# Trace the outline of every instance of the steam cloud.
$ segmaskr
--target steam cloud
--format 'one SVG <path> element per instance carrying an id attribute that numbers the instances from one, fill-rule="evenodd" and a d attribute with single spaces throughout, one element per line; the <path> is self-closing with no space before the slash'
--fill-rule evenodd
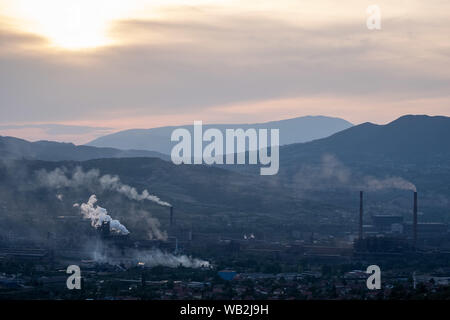
<path id="1" fill-rule="evenodd" d="M 181 266 L 188 268 L 196 268 L 209 267 L 211 266 L 209 262 L 204 260 L 185 255 L 177 255 L 162 251 L 159 249 L 144 250 L 132 249 L 127 250 L 127 258 L 125 259 L 117 252 L 111 248 L 108 249 L 108 255 L 103 254 L 101 248 L 97 247 L 97 249 L 93 251 L 93 258 L 96 262 L 119 266 L 128 264 L 130 266 L 139 264 L 143 264 L 147 267 L 164 266 L 174 268 Z"/>
<path id="2" fill-rule="evenodd" d="M 111 190 L 124 195 L 130 199 L 138 201 L 148 200 L 166 207 L 171 207 L 170 203 L 163 201 L 155 195 L 151 195 L 146 189 L 141 194 L 133 187 L 122 183 L 118 176 L 105 175 L 101 176 L 99 170 L 93 168 L 85 173 L 81 167 L 76 167 L 70 178 L 70 173 L 66 177 L 67 170 L 64 168 L 57 168 L 49 173 L 43 169 L 38 171 L 37 174 L 38 181 L 45 186 L 55 188 L 71 187 L 75 188 L 78 187 L 99 185 L 104 190 Z"/>
<path id="3" fill-rule="evenodd" d="M 383 179 L 379 179 L 372 177 L 366 177 L 366 183 L 367 189 L 372 190 L 378 190 L 390 188 L 391 189 L 397 189 L 406 190 L 417 191 L 415 185 L 412 183 L 402 178 L 398 177 L 391 177 Z"/>
<path id="4" fill-rule="evenodd" d="M 138 261 L 145 263 L 145 265 L 151 267 L 160 265 L 174 268 L 180 266 L 191 268 L 210 267 L 210 262 L 184 255 L 175 255 L 168 253 L 156 249 L 151 251 L 143 252 L 136 252 L 134 256 Z"/>
<path id="5" fill-rule="evenodd" d="M 149 200 L 158 204 L 162 206 L 170 207 L 171 205 L 170 203 L 162 201 L 158 196 L 152 195 L 145 189 L 140 195 L 136 189 L 125 184 L 121 183 L 120 178 L 116 176 L 105 175 L 99 178 L 99 180 L 103 188 L 107 189 L 114 190 L 124 195 L 133 200 L 141 201 L 144 200 Z"/>
<path id="6" fill-rule="evenodd" d="M 111 190 L 124 195 L 130 199 L 138 201 L 148 200 L 165 207 L 172 207 L 170 203 L 161 200 L 158 196 L 152 195 L 145 189 L 141 194 L 134 188 L 121 182 L 119 176 L 105 175 L 101 176 L 99 170 L 93 169 L 86 172 L 80 167 L 76 167 L 71 173 L 65 168 L 58 168 L 49 172 L 43 169 L 36 173 L 38 181 L 42 186 L 53 188 L 73 188 L 86 187 L 89 189 L 93 187 L 99 187 L 103 190 Z M 133 249 L 127 253 L 135 263 L 140 262 L 150 267 L 157 266 L 165 266 L 174 268 L 180 266 L 191 268 L 210 267 L 210 262 L 184 255 L 175 255 L 156 249 L 143 251 L 141 250 Z M 112 218 L 108 213 L 106 209 L 96 205 L 97 201 L 97 197 L 93 194 L 86 203 L 79 204 L 77 203 L 73 204 L 73 208 L 79 208 L 84 218 L 91 220 L 91 225 L 96 228 L 100 227 L 104 222 L 110 222 L 110 230 L 115 233 L 125 235 L 130 233 L 126 227 L 117 220 Z M 160 224 L 158 220 L 148 216 L 146 219 L 150 226 L 148 233 L 149 239 L 167 240 L 167 234 L 159 229 Z M 115 262 L 113 258 L 101 255 L 98 250 L 94 250 L 94 259 L 99 262 L 114 264 L 120 265 Z"/>
<path id="7" fill-rule="evenodd" d="M 149 230 L 147 234 L 149 239 L 155 239 L 165 241 L 169 238 L 168 237 L 167 232 L 163 231 L 160 230 L 160 223 L 157 218 L 149 217 L 146 220 L 149 226 Z"/>
<path id="8" fill-rule="evenodd" d="M 120 223 L 120 221 L 114 219 L 108 214 L 106 209 L 95 205 L 97 203 L 97 199 L 95 195 L 91 195 L 87 203 L 81 204 L 80 209 L 82 214 L 84 218 L 91 220 L 91 225 L 96 228 L 100 227 L 105 222 L 110 222 L 110 230 L 119 234 L 125 235 L 130 233 L 125 226 Z"/>
<path id="9" fill-rule="evenodd" d="M 342 163 L 333 155 L 327 154 L 322 157 L 321 164 L 305 166 L 298 171 L 294 178 L 294 184 L 301 189 L 327 189 L 331 187 L 346 188 L 353 188 L 359 190 L 372 190 L 395 189 L 416 191 L 415 185 L 401 177 L 390 177 L 378 178 L 371 176 L 362 176 L 354 172 Z"/>
<path id="10" fill-rule="evenodd" d="M 99 170 L 93 169 L 85 172 L 81 167 L 77 167 L 71 172 L 64 168 L 57 168 L 52 171 L 41 170 L 37 171 L 36 176 L 39 184 L 47 187 L 59 189 L 60 188 L 86 188 L 94 192 L 94 190 L 111 190 L 124 195 L 129 199 L 137 201 L 149 200 L 162 206 L 169 207 L 172 205 L 167 202 L 162 201 L 159 197 L 152 195 L 145 189 L 141 194 L 134 188 L 121 182 L 118 176 L 105 175 L 101 176 Z M 149 239 L 167 240 L 167 233 L 160 230 L 160 224 L 158 220 L 151 217 L 147 212 L 143 218 L 148 225 L 149 229 L 147 233 Z M 85 210 L 94 210 L 93 205 L 95 202 L 93 198 L 94 203 L 90 201 L 84 206 Z M 76 203 L 72 206 L 76 208 L 80 207 L 80 204 Z M 111 222 L 111 227 L 117 222 Z M 117 224 L 117 230 L 120 230 L 120 226 Z M 91 204 L 92 208 L 88 208 Z"/>

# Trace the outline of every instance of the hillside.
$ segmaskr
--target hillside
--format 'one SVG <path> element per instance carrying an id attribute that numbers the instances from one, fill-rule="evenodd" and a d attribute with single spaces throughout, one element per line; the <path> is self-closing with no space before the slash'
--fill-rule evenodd
<path id="1" fill-rule="evenodd" d="M 100 159 L 81 162 L 68 161 L 60 162 L 28 161 L 9 161 L 5 163 L 0 162 L 0 218 L 3 226 L 17 233 L 38 233 L 41 237 L 46 235 L 47 230 L 58 227 L 58 216 L 76 216 L 80 214 L 72 204 L 86 202 L 92 193 L 98 196 L 100 205 L 108 210 L 111 215 L 121 221 L 133 232 L 137 230 L 149 230 L 142 227 L 152 223 L 152 218 L 156 218 L 162 226 L 162 230 L 167 230 L 169 209 L 148 200 L 134 201 L 121 193 L 99 187 L 99 177 L 106 174 L 119 176 L 122 183 L 134 188 L 140 193 L 145 189 L 174 206 L 176 224 L 178 228 L 193 228 L 198 232 L 204 232 L 214 235 L 255 232 L 276 236 L 281 236 L 274 230 L 289 230 L 294 226 L 301 228 L 315 224 L 321 216 L 327 214 L 330 205 L 295 199 L 291 191 L 281 186 L 253 176 L 244 175 L 213 167 L 183 165 L 179 166 L 156 158 L 125 158 L 123 159 Z M 76 176 L 77 184 L 64 184 L 65 179 L 57 179 L 54 169 L 61 170 L 68 179 L 72 178 L 76 167 L 81 167 L 87 177 Z M 93 179 L 87 179 L 88 173 L 91 169 L 98 170 L 100 176 Z M 58 186 L 49 186 L 43 182 L 49 179 L 63 183 Z M 48 179 L 42 179 L 43 169 Z"/>
<path id="2" fill-rule="evenodd" d="M 87 146 L 79 146 L 69 143 L 63 143 L 47 141 L 30 142 L 25 140 L 12 137 L 4 137 L 0 136 L 0 159 L 27 159 L 31 160 L 60 161 L 66 160 L 83 161 L 92 159 L 105 158 L 142 157 L 156 157 L 164 159 L 168 159 L 168 157 L 157 152 L 134 150 L 121 150 L 110 148 L 99 148 Z"/>
<path id="3" fill-rule="evenodd" d="M 286 146 L 281 148 L 282 157 L 286 165 L 295 162 L 297 158 L 313 157 L 322 152 L 333 153 L 343 160 L 354 162 L 394 161 L 399 163 L 424 164 L 436 164 L 447 165 L 441 162 L 450 159 L 450 118 L 439 116 L 432 117 L 424 115 L 406 115 L 385 125 L 377 125 L 370 123 L 361 124 L 337 133 L 329 137 L 308 143 Z"/>
<path id="4" fill-rule="evenodd" d="M 0 209 L 4 224 L 12 228 L 20 224 L 21 219 L 29 219 L 38 224 L 53 223 L 52 216 L 73 211 L 72 203 L 86 201 L 91 193 L 96 193 L 101 203 L 133 229 L 147 220 L 141 210 L 149 211 L 167 228 L 167 209 L 147 201 L 133 202 L 118 194 L 92 188 L 88 184 L 73 188 L 45 189 L 36 182 L 36 172 L 42 169 L 50 171 L 60 167 L 71 173 L 77 165 L 86 170 L 97 169 L 102 174 L 119 175 L 122 181 L 141 192 L 146 188 L 151 193 L 174 205 L 179 226 L 213 234 L 255 232 L 276 236 L 289 235 L 291 231 L 341 225 L 344 231 L 350 231 L 356 224 L 359 190 L 366 191 L 365 209 L 368 216 L 375 214 L 403 214 L 407 222 L 411 218 L 412 192 L 417 187 L 419 194 L 419 221 L 450 221 L 450 158 L 449 137 L 450 119 L 445 117 L 405 116 L 385 125 L 363 124 L 335 134 L 327 138 L 307 143 L 289 145 L 281 148 L 279 174 L 275 176 L 260 176 L 256 174 L 248 174 L 260 166 L 241 167 L 239 173 L 219 167 L 187 165 L 176 166 L 170 162 L 154 158 L 144 158 L 98 159 L 86 161 L 9 161 L 2 164 L 0 172 Z M 2 148 L 17 158 L 21 153 L 31 155 L 36 145 L 20 141 L 13 145 L 21 148 Z M 81 157 L 85 149 L 70 145 L 65 147 Z M 57 199 L 58 194 L 64 195 L 63 202 Z M 42 150 L 36 154 L 43 157 Z M 38 150 L 43 145 L 38 143 Z"/>

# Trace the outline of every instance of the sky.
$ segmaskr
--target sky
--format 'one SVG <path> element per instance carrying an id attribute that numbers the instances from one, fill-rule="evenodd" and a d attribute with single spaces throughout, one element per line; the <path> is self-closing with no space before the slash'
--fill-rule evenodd
<path id="1" fill-rule="evenodd" d="M 270 0 L 155 0 L 0 0 L 0 135 L 11 135 L 34 141 L 42 139 L 70 142 L 80 144 L 107 133 L 130 128 L 145 128 L 192 123 L 195 119 L 208 123 L 254 123 L 310 115 L 322 115 L 340 117 L 356 124 L 364 122 L 387 123 L 405 114 L 450 115 L 450 18 L 450 0 L 390 0 L 386 1 L 342 0 Z M 378 5 L 381 11 L 381 30 L 369 30 L 366 25 L 368 5 Z"/>

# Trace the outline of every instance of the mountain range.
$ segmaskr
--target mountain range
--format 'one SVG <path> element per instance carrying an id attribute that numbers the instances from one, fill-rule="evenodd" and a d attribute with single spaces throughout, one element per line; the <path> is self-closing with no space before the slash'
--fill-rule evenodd
<path id="1" fill-rule="evenodd" d="M 153 151 L 133 150 L 122 150 L 111 148 L 100 148 L 88 146 L 77 146 L 71 143 L 64 143 L 48 141 L 44 141 L 30 142 L 25 140 L 12 137 L 4 137 L 0 136 L 0 159 L 21 159 L 51 161 L 58 161 L 69 160 L 82 161 L 101 158 L 150 157 L 157 157 L 165 160 L 169 160 L 168 156 Z"/>
<path id="2" fill-rule="evenodd" d="M 225 129 L 236 129 L 241 128 L 245 130 L 250 128 L 259 129 L 280 129 L 280 145 L 285 145 L 302 142 L 306 142 L 326 137 L 335 133 L 353 126 L 350 122 L 342 119 L 322 116 L 306 116 L 278 121 L 250 124 L 204 124 L 203 129 L 215 128 L 220 130 L 225 137 Z M 110 147 L 124 150 L 131 149 L 156 151 L 165 154 L 170 154 L 172 148 L 177 142 L 171 142 L 171 135 L 174 130 L 178 128 L 184 128 L 190 131 L 192 137 L 193 135 L 193 125 L 185 125 L 174 127 L 164 127 L 149 129 L 135 129 L 122 131 L 104 136 L 96 139 L 88 143 L 87 146 L 104 147 Z"/>
<path id="3" fill-rule="evenodd" d="M 17 160 L 0 163 L 0 209 L 10 213 L 11 220 L 18 215 L 36 211 L 47 212 L 51 202 L 55 212 L 69 210 L 73 202 L 86 200 L 92 190 L 74 190 L 67 188 L 56 190 L 35 189 L 32 182 L 36 179 L 36 172 L 42 169 L 51 170 L 64 167 L 69 171 L 80 165 L 84 170 L 97 169 L 103 174 L 119 175 L 122 181 L 140 191 L 147 189 L 161 198 L 175 205 L 177 216 L 184 221 L 184 227 L 202 221 L 198 228 L 204 225 L 209 231 L 230 228 L 258 229 L 267 232 L 296 229 L 313 225 L 335 224 L 354 225 L 357 214 L 359 190 L 367 191 L 366 209 L 368 214 L 404 214 L 407 220 L 411 216 L 412 190 L 419 190 L 420 221 L 433 221 L 450 222 L 450 141 L 450 118 L 419 115 L 407 115 L 385 125 L 366 123 L 348 128 L 325 138 L 309 142 L 286 145 L 280 148 L 280 170 L 277 176 L 259 176 L 259 166 L 241 166 L 238 172 L 231 166 L 177 165 L 157 158 L 165 155 L 147 151 L 125 151 L 116 149 L 47 142 L 31 142 L 9 137 L 0 137 L 0 158 Z M 96 193 L 120 217 L 129 222 L 136 209 L 149 209 L 143 204 L 138 208 L 113 194 Z M 152 211 L 158 219 L 166 219 L 168 210 L 156 206 Z M 67 202 L 58 200 L 56 196 L 57 192 L 63 194 Z"/>
<path id="4" fill-rule="evenodd" d="M 443 168 L 449 167 L 450 151 L 450 118 L 442 116 L 412 115 L 405 115 L 385 125 L 379 125 L 367 122 L 335 133 L 328 137 L 302 143 L 294 143 L 280 147 L 280 171 L 288 171 L 297 166 L 307 163 L 316 161 L 323 155 L 331 154 L 342 161 L 349 164 L 371 164 L 379 166 L 404 165 L 437 165 Z M 170 156 L 158 152 L 131 148 L 124 150 L 115 148 L 87 146 L 83 145 L 79 146 L 69 143 L 63 143 L 47 141 L 30 142 L 17 138 L 0 136 L 0 158 L 9 159 L 22 159 L 50 161 L 62 161 L 67 160 L 82 161 L 103 158 L 117 158 L 154 157 L 170 161 Z M 168 130 L 169 126 L 160 130 Z"/>
<path id="5" fill-rule="evenodd" d="M 307 166 L 312 173 L 311 166 L 321 166 L 330 173 L 344 175 L 352 174 L 362 176 L 402 177 L 411 181 L 430 192 L 438 189 L 444 194 L 450 190 L 446 183 L 450 182 L 450 142 L 448 138 L 450 134 L 450 118 L 441 116 L 413 115 L 408 115 L 399 118 L 385 125 L 366 123 L 339 132 L 327 138 L 317 140 L 307 143 L 293 144 L 280 148 L 280 175 L 288 179 L 293 178 L 300 170 L 304 173 Z"/>
<path id="6" fill-rule="evenodd" d="M 329 137 L 302 144 L 294 144 L 280 148 L 284 161 L 296 161 L 298 157 L 309 157 L 321 152 L 332 153 L 348 161 L 366 161 L 370 162 L 387 161 L 398 161 L 404 163 L 424 162 L 445 165 L 444 161 L 450 159 L 450 118 L 442 116 L 412 115 L 405 115 L 385 125 L 379 125 L 367 122 L 337 133 Z"/>

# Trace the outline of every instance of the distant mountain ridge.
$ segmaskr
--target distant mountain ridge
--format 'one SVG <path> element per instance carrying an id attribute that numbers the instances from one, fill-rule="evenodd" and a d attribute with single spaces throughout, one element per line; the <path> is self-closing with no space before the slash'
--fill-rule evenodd
<path id="1" fill-rule="evenodd" d="M 344 119 L 321 116 L 308 116 L 278 121 L 273 121 L 264 123 L 246 124 L 203 124 L 204 131 L 210 128 L 216 128 L 220 130 L 224 133 L 226 129 L 236 129 L 241 128 L 245 130 L 250 128 L 261 129 L 265 128 L 270 129 L 280 129 L 280 145 L 311 141 L 329 136 L 335 133 L 353 126 L 354 125 Z M 170 154 L 172 148 L 176 143 L 170 140 L 171 133 L 178 128 L 187 128 L 193 135 L 193 125 L 185 125 L 181 126 L 173 126 L 148 129 L 134 129 L 122 131 L 104 136 L 96 139 L 85 145 L 99 147 L 110 147 L 124 150 L 128 149 L 147 150 L 155 151 L 166 154 Z"/>
<path id="2" fill-rule="evenodd" d="M 165 155 L 152 151 L 132 150 L 121 150 L 110 148 L 99 148 L 88 146 L 77 146 L 71 143 L 64 143 L 45 141 L 30 142 L 22 139 L 11 137 L 6 137 L 0 136 L 0 159 L 24 159 L 50 161 L 62 161 L 66 160 L 83 161 L 102 158 L 114 158 L 137 157 L 156 157 L 165 160 L 170 159 Z"/>
<path id="3" fill-rule="evenodd" d="M 338 132 L 328 137 L 304 143 L 295 143 L 280 147 L 280 172 L 293 169 L 304 163 L 318 161 L 321 155 L 328 154 L 333 154 L 342 161 L 350 163 L 360 163 L 380 165 L 384 163 L 390 165 L 403 163 L 428 164 L 438 165 L 442 167 L 450 166 L 450 138 L 450 118 L 442 116 L 406 115 L 395 120 L 385 125 L 378 125 L 367 122 Z M 46 141 L 30 142 L 17 138 L 0 136 L 0 158 L 57 161 L 71 160 L 80 161 L 103 158 L 155 157 L 170 161 L 170 157 L 164 154 L 152 151 L 140 150 L 125 150 L 88 146 L 77 146 L 73 144 Z M 171 127 L 166 127 L 161 129 L 169 131 Z"/>
<path id="4" fill-rule="evenodd" d="M 46 160 L 52 161 L 34 161 L 29 165 L 36 169 L 44 167 L 49 170 L 62 165 L 71 166 L 81 165 L 86 169 L 98 168 L 102 173 L 118 174 L 124 182 L 142 190 L 147 188 L 175 205 L 179 212 L 195 212 L 195 220 L 202 221 L 217 209 L 221 213 L 242 211 L 267 213 L 273 221 L 284 220 L 286 225 L 296 224 L 301 225 L 305 222 L 312 224 L 328 222 L 335 218 L 342 222 L 340 216 L 332 207 L 336 206 L 351 216 L 357 217 L 358 199 L 359 190 L 368 191 L 367 212 L 404 214 L 410 218 L 412 189 L 408 186 L 400 187 L 400 183 L 409 183 L 418 188 L 422 221 L 450 221 L 449 211 L 450 175 L 450 118 L 441 116 L 407 115 L 384 125 L 365 123 L 347 129 L 325 138 L 309 142 L 288 145 L 280 147 L 280 170 L 276 176 L 259 176 L 260 165 L 237 166 L 175 165 L 169 161 L 145 158 L 151 155 L 163 155 L 146 151 L 125 151 L 108 148 L 99 148 L 49 142 L 31 143 L 20 139 L 0 137 L 0 158 Z M 63 160 L 96 159 L 83 163 L 57 163 L 58 158 Z M 15 182 L 16 176 L 12 175 L 10 185 L 3 187 L 7 192 Z M 216 227 L 220 230 L 226 220 L 217 220 Z M 260 227 L 271 225 L 272 221 L 265 223 L 261 215 Z M 386 210 L 380 212 L 379 201 L 386 204 Z M 320 220 L 319 214 L 326 215 L 326 220 Z M 9 166 L 5 166 L 4 174 L 9 173 Z M 56 197 L 52 192 L 49 197 Z"/>
<path id="5" fill-rule="evenodd" d="M 361 162 L 392 161 L 405 163 L 410 162 L 414 163 L 426 161 L 436 163 L 450 158 L 450 117 L 419 115 L 405 115 L 385 125 L 378 125 L 367 122 L 344 130 L 326 138 L 317 140 L 307 143 L 294 144 L 282 147 L 280 151 L 284 160 L 288 163 L 298 161 L 298 158 L 308 158 L 315 157 L 320 153 L 331 153 L 336 155 L 340 158 L 352 162 L 357 161 Z"/>

